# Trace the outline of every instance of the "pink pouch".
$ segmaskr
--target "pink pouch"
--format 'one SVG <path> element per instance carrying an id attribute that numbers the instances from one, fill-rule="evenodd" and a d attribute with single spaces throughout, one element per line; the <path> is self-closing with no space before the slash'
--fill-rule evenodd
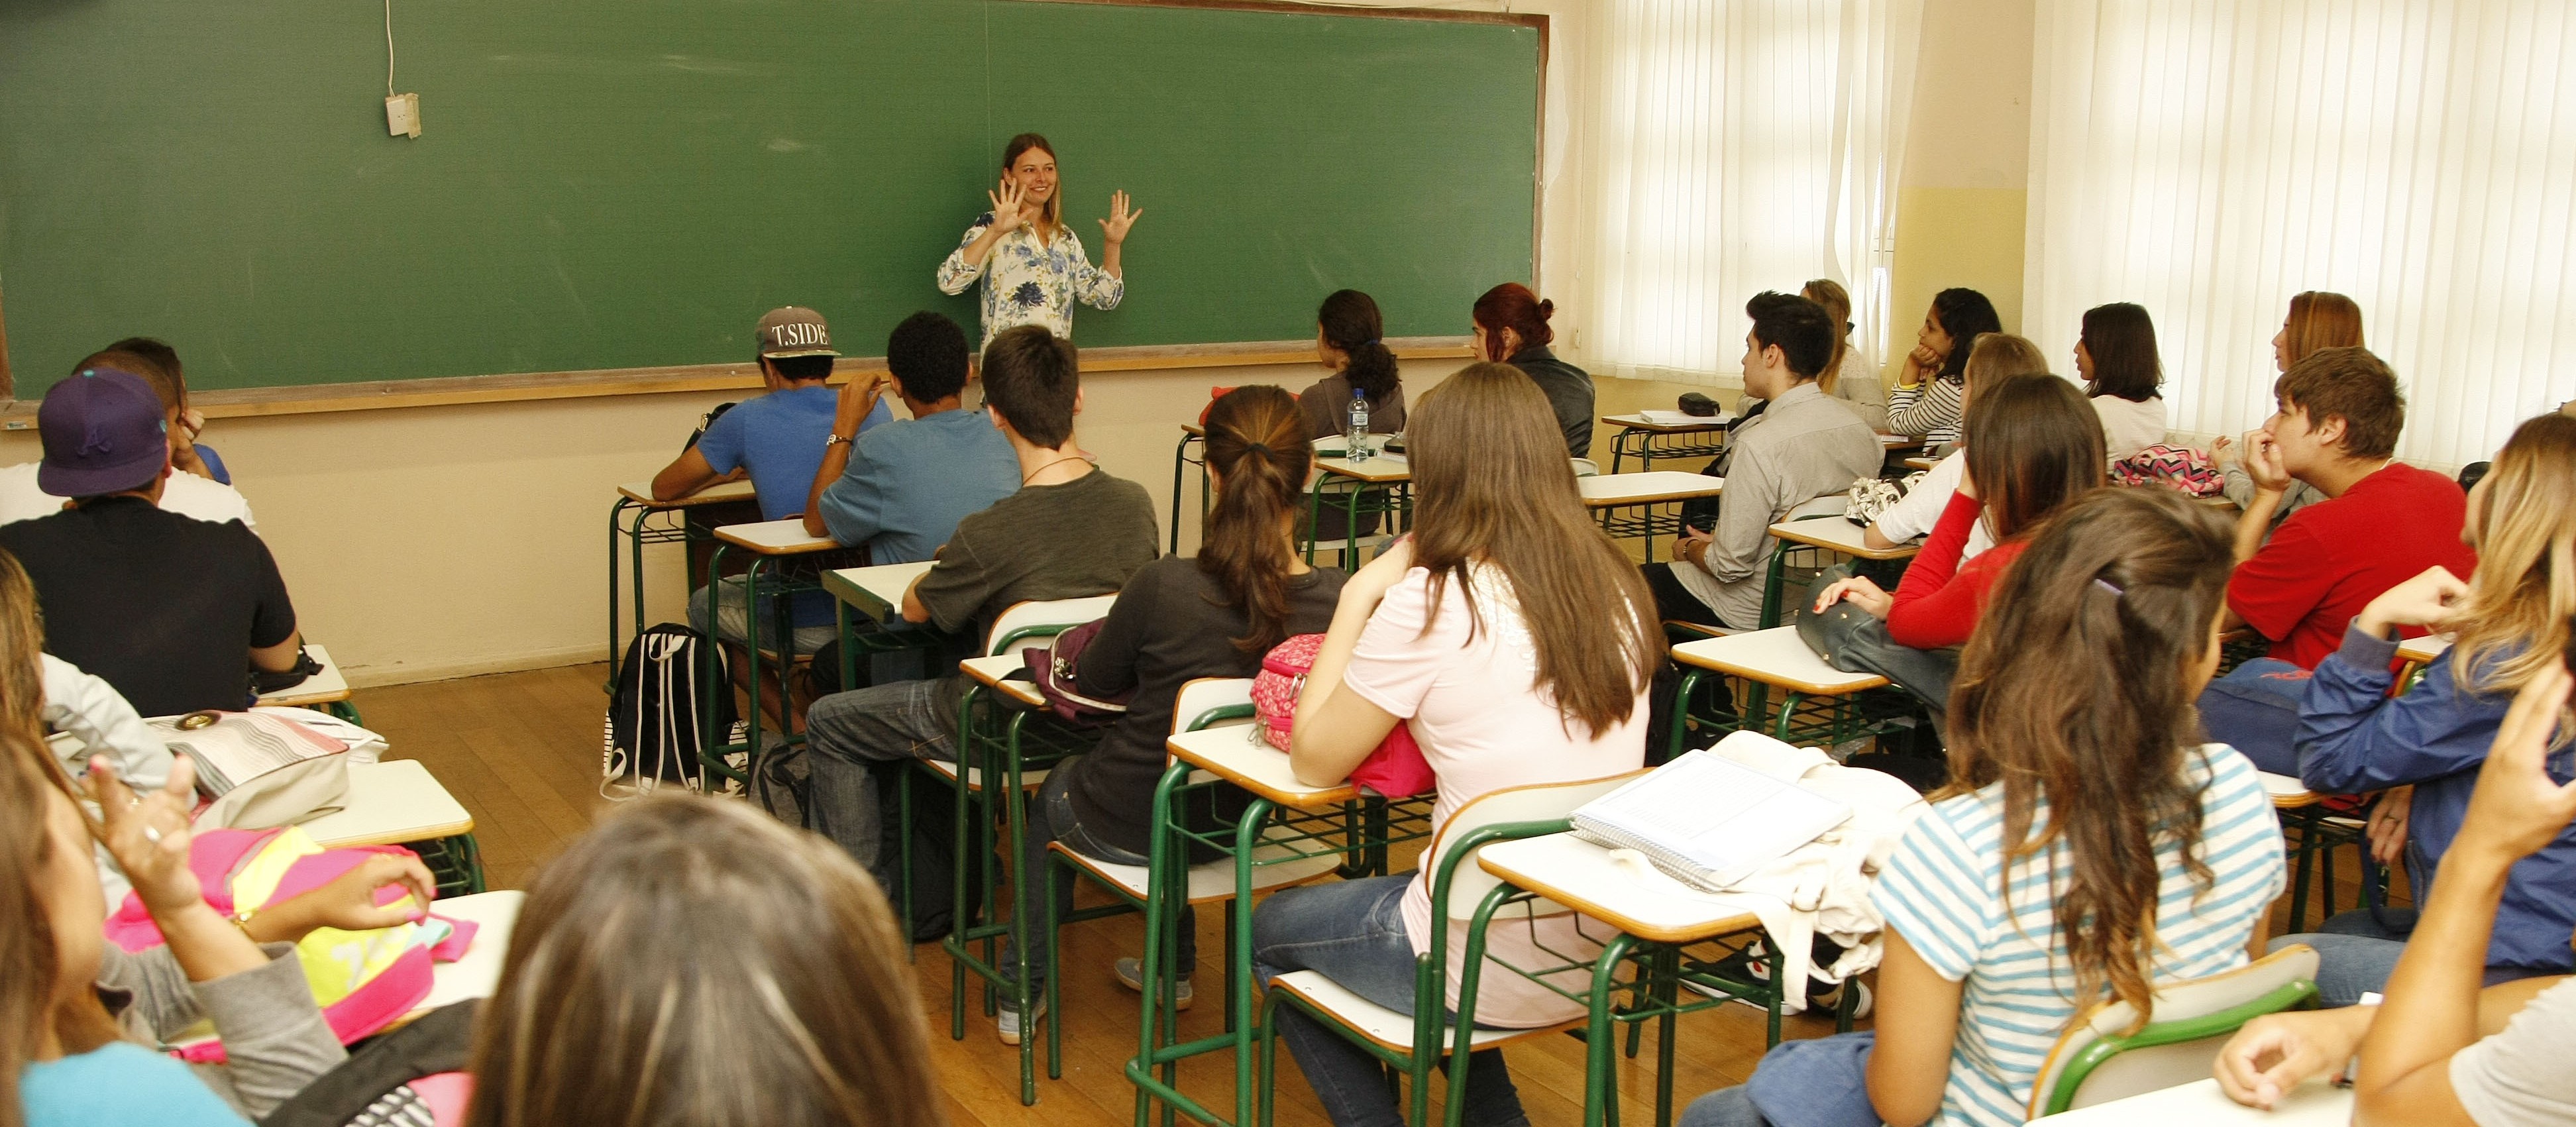
<path id="1" fill-rule="evenodd" d="M 1296 706 L 1323 640 L 1323 634 L 1293 635 L 1265 654 L 1250 691 L 1264 742 L 1283 751 L 1289 748 Z M 1410 731 L 1409 724 L 1401 721 L 1350 775 L 1351 782 L 1387 798 L 1405 798 L 1431 792 L 1436 786 L 1436 777 Z"/>

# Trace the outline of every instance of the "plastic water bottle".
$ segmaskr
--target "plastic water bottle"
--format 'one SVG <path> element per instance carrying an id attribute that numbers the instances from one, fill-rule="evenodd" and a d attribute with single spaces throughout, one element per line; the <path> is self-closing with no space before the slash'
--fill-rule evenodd
<path id="1" fill-rule="evenodd" d="M 1354 389 L 1347 415 L 1345 435 L 1347 460 L 1353 462 L 1367 461 L 1372 455 L 1369 440 L 1369 429 L 1370 412 L 1365 396 L 1361 391 Z"/>

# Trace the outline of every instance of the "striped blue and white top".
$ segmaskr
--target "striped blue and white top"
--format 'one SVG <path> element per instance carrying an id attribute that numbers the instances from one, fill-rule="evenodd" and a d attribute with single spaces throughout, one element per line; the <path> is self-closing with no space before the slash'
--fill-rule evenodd
<path id="1" fill-rule="evenodd" d="M 2013 865 L 2009 909 L 2001 897 L 2003 787 L 1999 784 L 1934 804 L 1909 830 L 1879 879 L 1872 899 L 1887 921 L 1938 974 L 1965 984 L 1949 1079 L 1937 1125 L 2021 1125 L 2037 1075 L 2056 1040 L 2082 1006 L 2072 995 L 2075 979 L 2053 916 L 2065 848 L 2062 842 Z M 2156 979 L 2202 977 L 2245 965 L 2249 938 L 2284 885 L 2282 832 L 2254 766 L 2229 746 L 2212 743 L 2185 759 L 2185 769 L 2201 788 L 2204 812 L 2199 853 L 2215 878 L 2203 894 L 2173 844 L 2160 849 L 2161 888 L 2152 976 Z M 2045 800 L 2034 813 L 2033 836 L 2046 830 Z"/>

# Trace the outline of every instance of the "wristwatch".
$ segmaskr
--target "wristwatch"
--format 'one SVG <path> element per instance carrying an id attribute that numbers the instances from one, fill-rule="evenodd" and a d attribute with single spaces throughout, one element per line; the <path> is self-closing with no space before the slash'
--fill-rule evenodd
<path id="1" fill-rule="evenodd" d="M 827 452 L 834 444 L 854 443 L 855 436 L 843 436 L 836 434 L 829 434 L 826 439 L 824 447 Z"/>

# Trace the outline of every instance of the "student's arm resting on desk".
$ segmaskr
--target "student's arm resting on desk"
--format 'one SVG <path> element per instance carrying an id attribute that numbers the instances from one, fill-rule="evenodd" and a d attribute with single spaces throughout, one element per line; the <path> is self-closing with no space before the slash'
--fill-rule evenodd
<path id="1" fill-rule="evenodd" d="M 1363 695 L 1345 681 L 1353 658 L 1389 590 L 1408 579 L 1413 557 L 1411 542 L 1401 539 L 1344 584 L 1332 620 L 1298 702 L 1292 736 L 1291 763 L 1295 778 L 1311 787 L 1340 784 L 1382 742 L 1402 718 Z M 1418 634 L 1421 624 L 1418 612 L 1405 636 Z M 1402 624 L 1390 623 L 1387 630 L 1400 629 Z"/>
<path id="2" fill-rule="evenodd" d="M 2451 1057 L 2478 1040 L 2480 990 L 2493 923 L 2512 863 L 2552 842 L 2576 816 L 2576 784 L 2561 786 L 2546 771 L 2549 744 L 2571 684 L 2565 669 L 2554 665 L 2519 692 L 2485 762 L 2462 829 L 2445 856 L 2440 880 L 2385 989 L 2387 999 L 2361 1043 L 2355 1122 L 2366 1127 L 2381 1124 L 2472 1124 L 2452 1081 Z"/>
<path id="3" fill-rule="evenodd" d="M 742 459 L 742 430 L 747 421 L 738 407 L 717 417 L 693 444 L 656 475 L 652 484 L 653 499 L 666 502 L 685 497 L 720 481 L 735 480 L 745 468 Z"/>
<path id="4" fill-rule="evenodd" d="M 971 538 L 974 534 L 971 516 L 934 555 L 934 567 L 915 579 L 905 592 L 900 614 L 911 623 L 934 623 L 941 631 L 954 632 L 965 630 L 996 588 L 996 581 Z"/>
<path id="5" fill-rule="evenodd" d="M 244 528 L 238 534 L 247 538 L 260 573 L 257 580 L 261 593 L 253 614 L 249 656 L 250 664 L 259 670 L 281 672 L 294 669 L 300 657 L 302 644 L 294 610 L 281 575 L 264 542 Z"/>
<path id="6" fill-rule="evenodd" d="M 2223 1091 L 2238 1103 L 2270 1110 L 2286 1092 L 2311 1079 L 2342 1077 L 2381 1008 L 2375 1004 L 2323 1010 L 2281 1012 L 2256 1018 L 2233 1035 L 2213 1062 L 2213 1071 Z M 2563 975 L 2508 981 L 2478 992 L 2476 1025 L 2481 1039 L 2502 1032 L 2514 1014 L 2536 996 L 2569 980 Z"/>

